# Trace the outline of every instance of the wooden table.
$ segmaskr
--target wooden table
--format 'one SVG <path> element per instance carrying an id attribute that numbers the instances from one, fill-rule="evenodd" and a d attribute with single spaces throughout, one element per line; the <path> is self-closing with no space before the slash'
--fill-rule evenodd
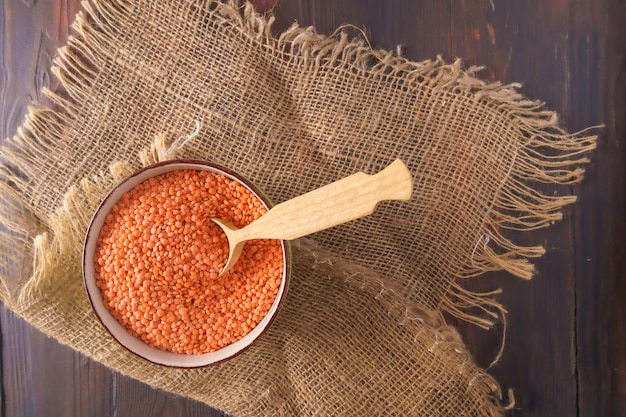
<path id="1" fill-rule="evenodd" d="M 449 60 L 460 57 L 469 65 L 486 65 L 481 77 L 504 82 L 523 82 L 523 94 L 543 101 L 562 116 L 561 125 L 572 132 L 596 124 L 606 124 L 584 182 L 570 190 L 580 197 L 578 203 L 564 211 L 564 220 L 549 229 L 525 235 L 520 240 L 546 245 L 547 255 L 536 262 L 540 273 L 530 283 L 502 274 L 489 274 L 466 284 L 475 289 L 504 288 L 501 301 L 509 311 L 505 350 L 501 360 L 491 371 L 505 390 L 513 387 L 517 402 L 509 416 L 626 416 L 626 185 L 624 180 L 626 161 L 626 2 L 618 0 L 542 0 L 516 1 L 481 0 L 445 2 L 440 0 L 278 0 L 276 30 L 284 29 L 296 19 L 301 25 L 315 25 L 320 33 L 328 33 L 347 22 L 367 33 L 374 47 L 391 49 L 401 44 L 405 55 L 414 61 L 432 58 L 439 54 Z M 2 363 L 1 416 L 218 416 L 222 414 L 195 402 L 152 389 L 110 371 L 39 333 L 3 307 L 0 314 Z M 79 4 L 78 0 L 5 0 L 0 6 L 0 139 L 14 135 L 31 100 L 40 98 L 40 87 L 56 85 L 49 71 L 56 47 L 64 42 Z M 457 323 L 479 364 L 486 367 L 499 348 L 501 328 L 486 332 L 463 323 Z M 255 1 L 260 10 L 272 6 L 273 0 Z"/>

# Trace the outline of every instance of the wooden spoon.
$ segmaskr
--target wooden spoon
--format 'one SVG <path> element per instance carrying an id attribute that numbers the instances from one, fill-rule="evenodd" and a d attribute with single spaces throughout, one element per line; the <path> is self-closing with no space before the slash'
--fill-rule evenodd
<path id="1" fill-rule="evenodd" d="M 367 175 L 362 171 L 277 205 L 255 221 L 240 229 L 228 222 L 217 218 L 210 219 L 222 228 L 227 237 L 229 245 L 229 257 L 219 276 L 229 271 L 239 258 L 246 241 L 256 239 L 272 239 L 291 240 L 372 214 L 379 202 L 385 200 L 409 200 L 412 193 L 412 178 L 405 164 L 398 159 L 376 175 Z"/>

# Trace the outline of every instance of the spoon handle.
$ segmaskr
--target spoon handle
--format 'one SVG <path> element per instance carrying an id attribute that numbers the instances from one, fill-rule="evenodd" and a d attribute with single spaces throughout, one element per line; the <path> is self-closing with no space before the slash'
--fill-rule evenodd
<path id="1" fill-rule="evenodd" d="M 412 177 L 405 164 L 397 158 L 393 163 L 375 175 L 370 175 L 360 172 L 337 181 L 277 205 L 251 224 L 237 231 L 238 239 L 244 240 L 263 238 L 290 240 L 332 227 L 371 214 L 379 202 L 385 200 L 409 200 L 412 193 Z"/>

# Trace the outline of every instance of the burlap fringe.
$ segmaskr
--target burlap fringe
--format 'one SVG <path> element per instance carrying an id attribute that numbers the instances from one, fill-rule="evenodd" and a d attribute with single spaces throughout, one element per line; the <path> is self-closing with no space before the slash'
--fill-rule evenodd
<path id="1" fill-rule="evenodd" d="M 374 50 L 364 36 L 354 40 L 340 27 L 333 36 L 318 35 L 312 27 L 303 28 L 295 24 L 276 39 L 271 31 L 272 18 L 255 15 L 252 7 L 248 5 L 244 10 L 244 18 L 240 23 L 246 23 L 251 35 L 293 60 L 303 60 L 311 71 L 326 66 L 342 66 L 358 73 L 375 74 L 384 79 L 395 82 L 401 88 L 411 89 L 424 84 L 471 95 L 475 101 L 489 101 L 503 116 L 517 121 L 523 143 L 511 143 L 520 149 L 507 181 L 501 185 L 501 192 L 493 203 L 483 234 L 477 237 L 477 244 L 459 278 L 465 278 L 491 271 L 504 270 L 522 279 L 531 279 L 535 269 L 528 259 L 541 256 L 546 252 L 542 246 L 525 247 L 517 245 L 503 235 L 502 230 L 528 231 L 546 227 L 562 219 L 561 208 L 576 201 L 572 195 L 550 195 L 537 190 L 536 184 L 572 185 L 581 181 L 584 173 L 582 166 L 590 161 L 585 155 L 596 148 L 597 135 L 589 134 L 590 128 L 570 135 L 559 127 L 558 115 L 552 111 L 545 110 L 543 101 L 530 101 L 517 91 L 521 86 L 518 82 L 505 85 L 498 82 L 487 83 L 475 77 L 482 67 L 463 68 L 461 59 L 447 65 L 442 58 L 415 63 L 401 56 L 400 51 Z M 472 308 L 492 304 L 484 294 L 473 296 Z M 449 312 L 471 321 L 481 322 L 460 312 L 448 298 Z M 451 299 L 457 299 L 459 287 L 451 288 Z M 230 3 L 230 13 L 240 19 Z"/>
<path id="2" fill-rule="evenodd" d="M 392 82 L 400 88 L 410 90 L 425 84 L 457 93 L 468 94 L 476 101 L 485 101 L 502 115 L 516 121 L 522 134 L 519 153 L 507 180 L 493 204 L 481 235 L 476 237 L 477 243 L 472 253 L 468 254 L 466 266 L 459 274 L 459 278 L 473 277 L 487 271 L 504 270 L 524 279 L 532 278 L 534 268 L 528 259 L 540 256 L 545 252 L 541 246 L 520 247 L 503 235 L 504 230 L 531 230 L 548 226 L 561 218 L 562 207 L 575 201 L 575 196 L 550 195 L 533 188 L 538 183 L 568 185 L 580 182 L 584 171 L 580 166 L 590 161 L 584 155 L 596 147 L 596 136 L 584 131 L 569 135 L 559 128 L 556 114 L 543 108 L 543 102 L 528 100 L 518 93 L 519 84 L 487 83 L 476 78 L 479 67 L 464 68 L 460 59 L 448 65 L 441 58 L 420 62 L 412 62 L 401 56 L 399 51 L 374 50 L 363 37 L 353 38 L 343 29 L 330 36 L 318 34 L 312 27 L 304 28 L 295 24 L 277 37 L 272 32 L 273 16 L 256 15 L 250 3 L 240 8 L 235 0 L 216 0 L 208 3 L 215 19 L 227 20 L 247 38 L 278 58 L 303 63 L 312 71 L 327 65 L 344 67 L 356 73 L 368 73 Z M 65 130 L 77 104 L 89 94 L 89 86 L 97 80 L 96 54 L 108 55 L 109 38 L 114 37 L 122 15 L 132 12 L 133 3 L 122 0 L 99 1 L 91 0 L 83 3 L 85 11 L 78 15 L 73 25 L 76 33 L 59 52 L 53 72 L 61 81 L 64 92 L 44 92 L 55 106 L 55 110 L 30 109 L 23 128 L 1 149 L 0 187 L 8 202 L 0 207 L 0 220 L 4 226 L 0 231 L 1 280 L 0 297 L 6 302 L 16 295 L 28 276 L 22 271 L 21 280 L 15 281 L 13 271 L 23 260 L 23 254 L 32 252 L 29 240 L 34 232 L 27 225 L 44 223 L 32 221 L 38 213 L 30 213 L 28 208 L 33 202 L 25 200 L 32 179 L 46 176 L 48 152 L 66 139 Z M 484 327 L 492 326 L 502 308 L 491 298 L 497 293 L 473 294 L 454 284 L 441 307 L 449 313 Z M 466 312 L 476 307 L 487 313 L 482 317 Z M 79 179 L 67 178 L 67 190 Z M 15 242 L 25 247 L 16 250 Z"/>

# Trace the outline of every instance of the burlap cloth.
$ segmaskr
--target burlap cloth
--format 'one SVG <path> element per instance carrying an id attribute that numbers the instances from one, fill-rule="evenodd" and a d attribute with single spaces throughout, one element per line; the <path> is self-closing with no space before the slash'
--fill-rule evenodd
<path id="1" fill-rule="evenodd" d="M 62 88 L 48 94 L 51 104 L 31 108 L 21 130 L 2 148 L 1 185 L 3 198 L 0 252 L 3 302 L 38 329 L 107 366 L 159 388 L 197 399 L 236 416 L 312 415 L 445 415 L 490 416 L 504 413 L 498 384 L 474 363 L 455 330 L 444 323 L 444 311 L 488 328 L 502 309 L 490 295 L 464 291 L 457 280 L 500 268 L 526 279 L 533 275 L 528 258 L 542 255 L 542 247 L 520 247 L 507 238 L 508 229 L 523 231 L 546 226 L 560 218 L 560 208 L 576 198 L 541 192 L 542 184 L 570 184 L 581 180 L 585 153 L 595 146 L 595 137 L 583 133 L 570 135 L 559 129 L 555 115 L 517 93 L 518 86 L 482 82 L 473 76 L 477 69 L 440 61 L 411 62 L 392 52 L 372 50 L 365 42 L 340 31 L 329 37 L 295 25 L 277 38 L 271 32 L 272 18 L 256 16 L 251 6 L 240 8 L 233 2 L 189 0 L 177 2 L 91 0 L 73 24 L 75 32 L 54 63 Z M 81 285 L 80 254 L 85 228 L 96 205 L 113 184 L 139 166 L 174 157 L 207 159 L 241 172 L 279 202 L 358 171 L 375 173 L 397 157 L 406 162 L 414 176 L 414 198 L 409 202 L 386 202 L 371 216 L 295 242 L 293 280 L 284 306 L 270 331 L 245 353 L 222 365 L 196 370 L 165 369 L 145 362 L 120 348 L 95 320 Z"/>

